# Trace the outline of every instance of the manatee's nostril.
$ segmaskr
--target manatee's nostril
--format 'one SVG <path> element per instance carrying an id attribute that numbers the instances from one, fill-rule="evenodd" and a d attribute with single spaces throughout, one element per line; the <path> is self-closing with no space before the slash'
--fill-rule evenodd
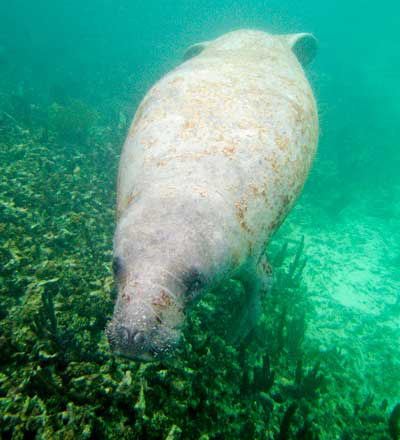
<path id="1" fill-rule="evenodd" d="M 143 333 L 144 332 L 137 332 L 133 338 L 135 343 L 138 344 L 143 344 L 145 341 L 145 337 Z"/>
<path id="2" fill-rule="evenodd" d="M 127 345 L 129 343 L 130 337 L 130 332 L 128 328 L 124 326 L 121 326 L 120 328 L 120 332 L 121 342 L 123 345 Z"/>
<path id="3" fill-rule="evenodd" d="M 120 344 L 123 346 L 128 346 L 132 344 L 138 345 L 142 345 L 145 343 L 145 339 L 146 339 L 144 334 L 142 331 L 138 331 L 123 325 L 119 327 L 119 334 Z"/>

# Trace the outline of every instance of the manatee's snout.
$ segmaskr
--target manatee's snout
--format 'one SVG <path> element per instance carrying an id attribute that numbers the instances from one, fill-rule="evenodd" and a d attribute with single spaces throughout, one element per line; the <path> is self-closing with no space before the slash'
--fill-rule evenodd
<path id="1" fill-rule="evenodd" d="M 113 319 L 108 326 L 106 331 L 111 349 L 115 354 L 135 360 L 144 361 L 154 361 L 162 359 L 171 354 L 175 348 L 179 340 L 179 333 L 178 329 L 170 327 L 164 323 L 157 317 L 146 318 L 141 320 L 137 319 L 123 319 L 119 314 L 115 314 Z"/>
<path id="2" fill-rule="evenodd" d="M 180 237 L 181 231 L 171 222 L 172 231 L 165 225 L 156 228 L 158 234 L 139 233 L 143 219 L 136 221 L 135 211 L 129 209 L 117 226 L 114 238 L 114 251 L 113 270 L 118 292 L 112 319 L 107 328 L 107 334 L 111 348 L 115 354 L 142 361 L 157 361 L 173 354 L 180 340 L 187 306 L 198 290 L 202 280 L 198 270 L 194 270 L 190 258 L 194 258 L 186 248 L 185 236 Z"/>
<path id="3" fill-rule="evenodd" d="M 181 305 L 164 290 L 157 285 L 148 284 L 140 285 L 133 283 L 135 288 L 131 288 L 128 282 L 120 287 L 113 317 L 106 330 L 111 349 L 115 354 L 132 359 L 144 361 L 155 361 L 166 357 L 173 352 L 180 338 L 179 324 L 183 321 L 183 311 Z"/>
<path id="4" fill-rule="evenodd" d="M 107 333 L 111 348 L 116 354 L 135 360 L 146 361 L 151 361 L 160 357 L 160 350 L 154 347 L 149 336 L 143 331 L 138 329 L 133 326 L 116 324 L 111 323 L 107 329 Z"/>

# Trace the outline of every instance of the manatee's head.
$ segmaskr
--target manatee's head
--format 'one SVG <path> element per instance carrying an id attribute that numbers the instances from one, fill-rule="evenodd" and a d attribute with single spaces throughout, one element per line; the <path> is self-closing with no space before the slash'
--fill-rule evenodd
<path id="1" fill-rule="evenodd" d="M 182 325 L 184 321 L 186 307 L 204 288 L 206 283 L 200 269 L 192 264 L 189 256 L 186 260 L 178 255 L 185 255 L 186 250 L 180 247 L 179 240 L 173 240 L 174 232 L 164 229 L 153 230 L 150 235 L 138 233 L 133 227 L 122 223 L 117 228 L 114 239 L 114 252 L 113 269 L 118 291 L 113 317 L 106 331 L 112 350 L 118 355 L 141 361 L 150 361 L 162 359 L 173 353 L 180 339 Z"/>

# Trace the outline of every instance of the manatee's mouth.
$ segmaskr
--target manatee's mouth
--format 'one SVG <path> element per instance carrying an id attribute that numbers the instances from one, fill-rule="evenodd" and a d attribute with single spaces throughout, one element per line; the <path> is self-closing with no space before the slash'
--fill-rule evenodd
<path id="1" fill-rule="evenodd" d="M 128 326 L 117 324 L 111 322 L 107 327 L 106 332 L 111 349 L 115 355 L 134 360 L 148 362 L 160 360 L 170 355 L 175 344 L 171 341 L 167 341 L 157 332 L 144 332 Z"/>

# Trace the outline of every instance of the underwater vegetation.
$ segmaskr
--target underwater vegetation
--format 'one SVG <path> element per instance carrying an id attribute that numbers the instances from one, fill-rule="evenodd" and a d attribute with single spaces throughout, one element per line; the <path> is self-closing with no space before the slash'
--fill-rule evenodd
<path id="1" fill-rule="evenodd" d="M 49 123 L 49 129 L 53 132 L 57 134 L 59 142 L 75 143 L 82 146 L 86 145 L 92 129 L 95 125 L 98 114 L 92 109 L 81 101 L 77 100 L 72 100 L 66 105 L 62 105 L 54 103 L 50 106 L 48 119 Z"/>
<path id="2" fill-rule="evenodd" d="M 25 103 L 12 98 L 0 115 L 0 437 L 6 439 L 43 439 L 238 439 L 398 439 L 400 430 L 400 407 L 357 391 L 362 387 L 346 368 L 346 361 L 338 349 L 320 353 L 306 347 L 307 323 L 314 310 L 301 276 L 307 263 L 306 237 L 296 242 L 277 242 L 268 252 L 274 271 L 273 289 L 264 297 L 262 320 L 238 346 L 228 342 L 234 318 L 245 298 L 243 286 L 231 280 L 217 292 L 208 292 L 188 316 L 179 353 L 171 360 L 154 363 L 140 363 L 117 358 L 110 353 L 103 330 L 111 315 L 115 293 L 111 271 L 111 246 L 113 233 L 116 165 L 125 127 L 119 116 L 102 116 L 85 102 L 77 100 L 45 105 Z"/>

